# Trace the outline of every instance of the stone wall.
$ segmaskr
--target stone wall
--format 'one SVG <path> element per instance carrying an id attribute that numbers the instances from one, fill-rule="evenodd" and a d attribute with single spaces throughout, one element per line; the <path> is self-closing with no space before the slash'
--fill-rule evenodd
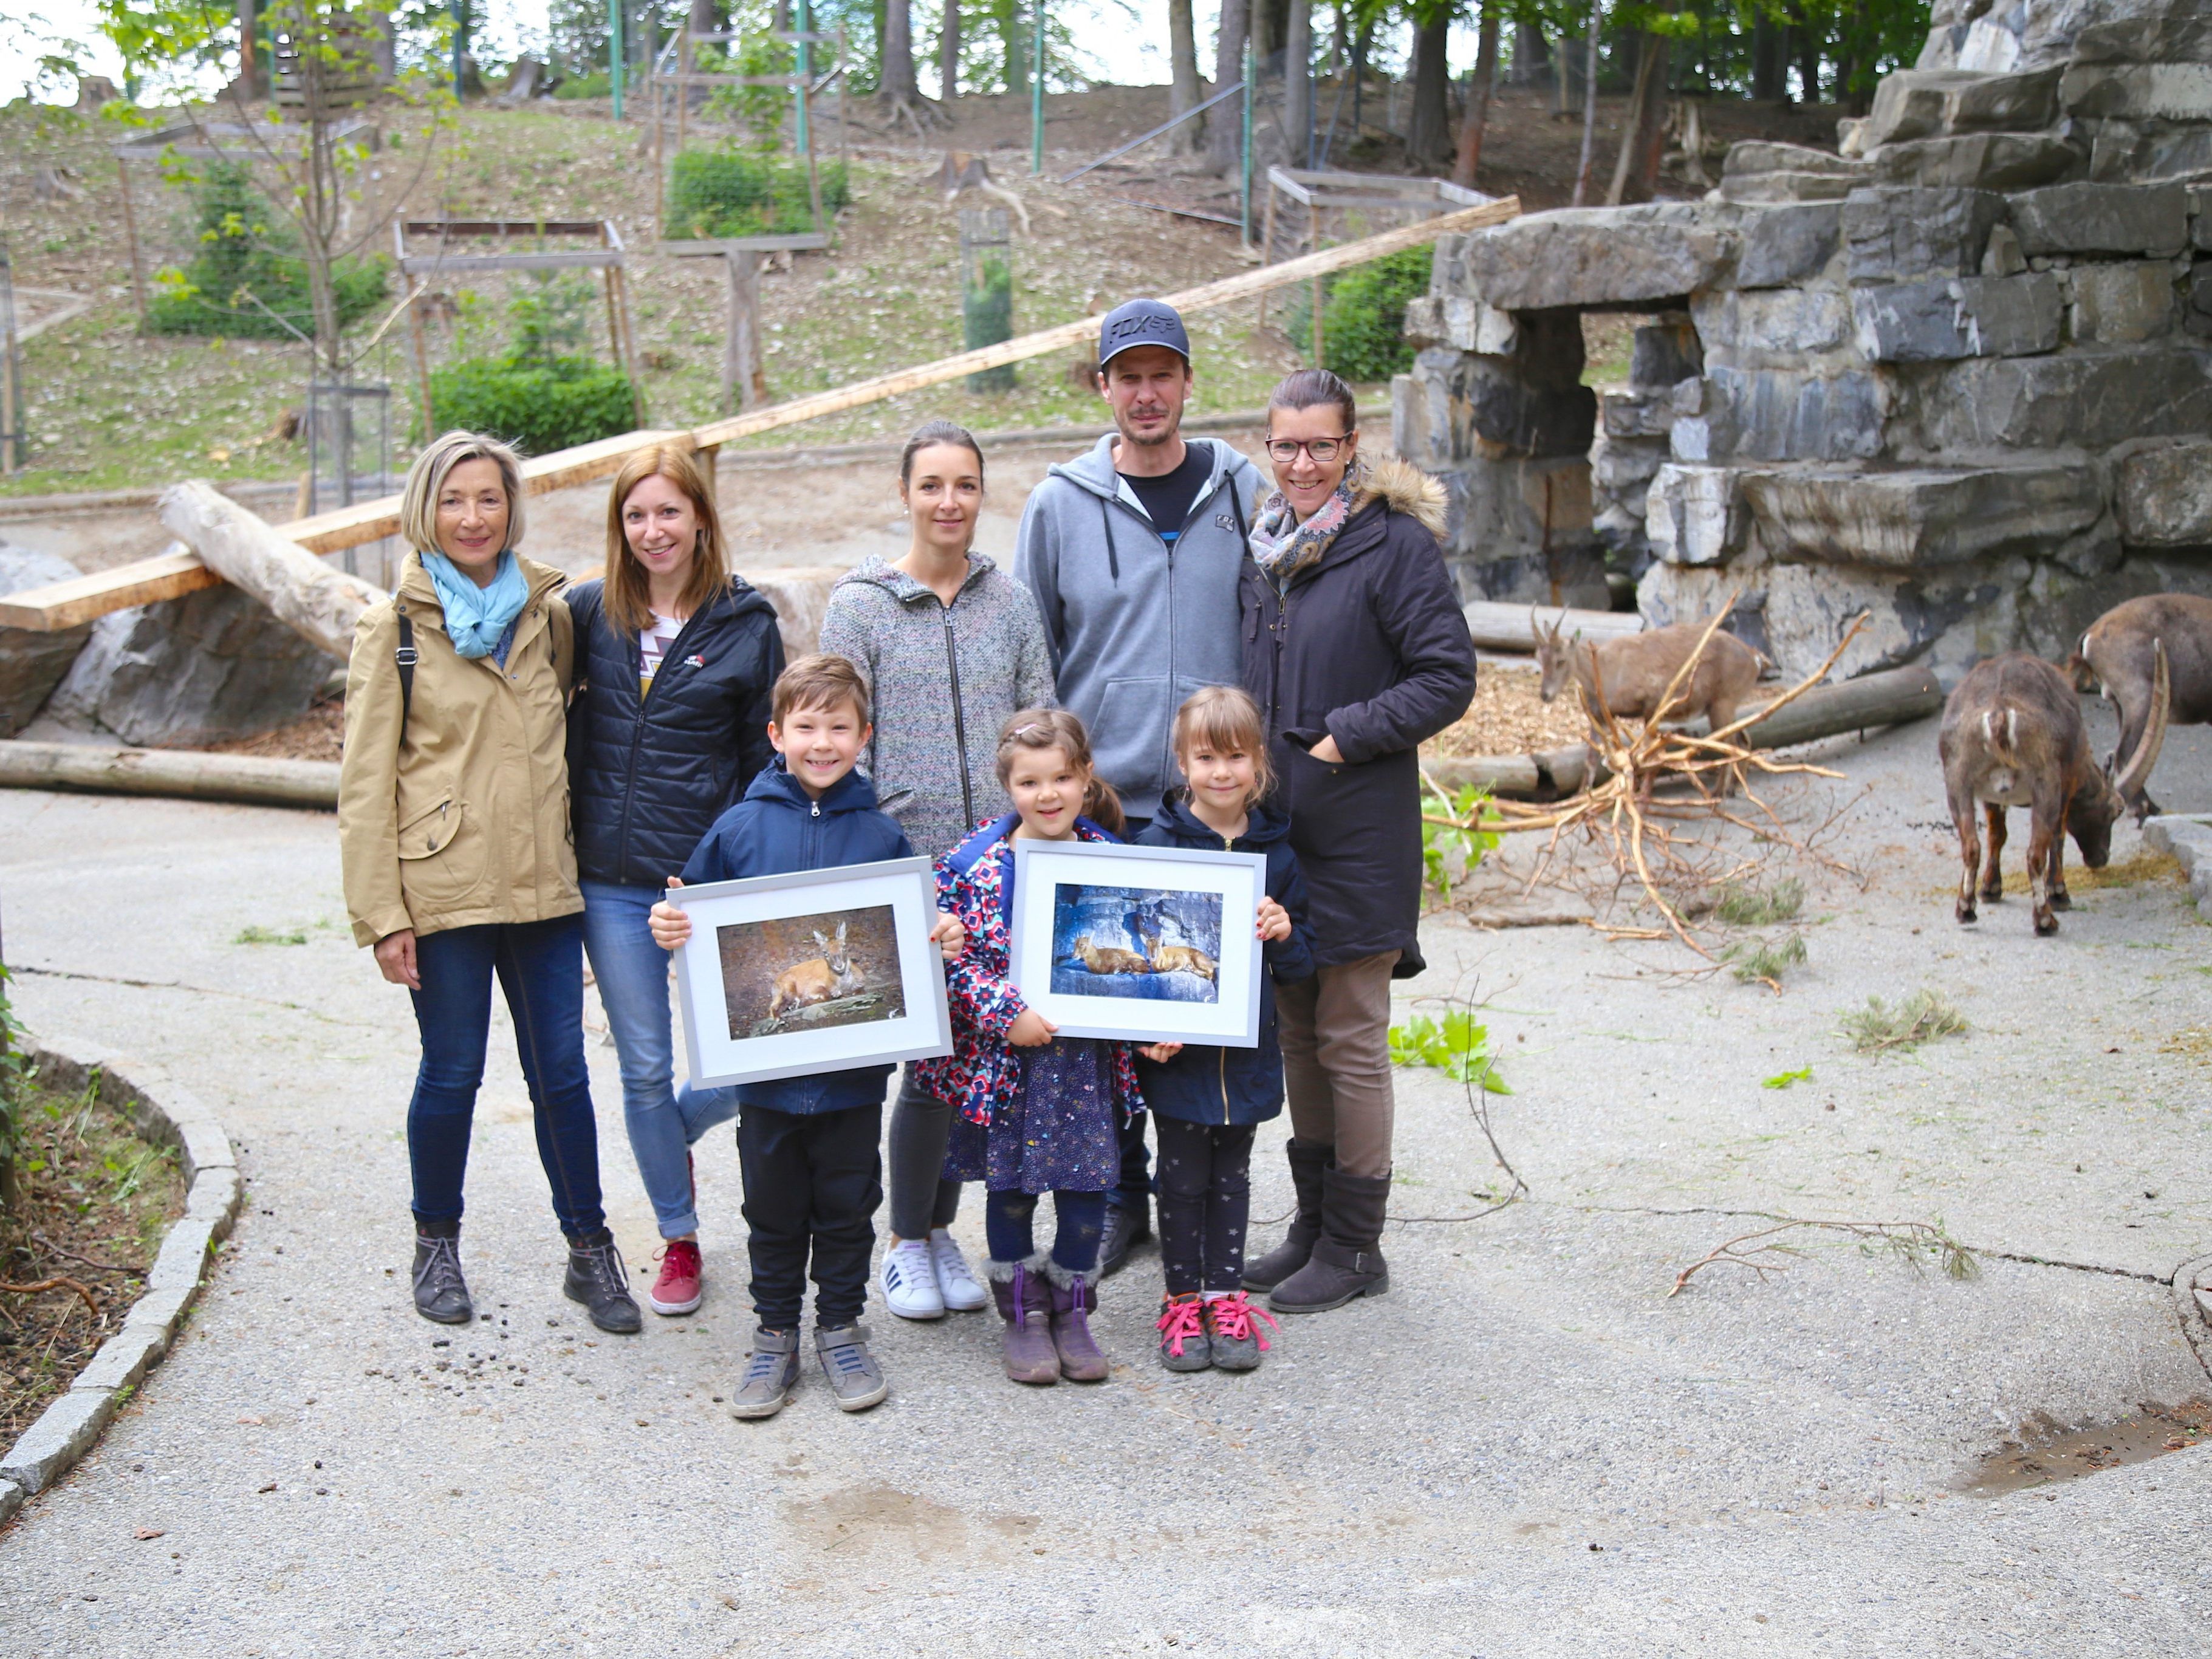
<path id="1" fill-rule="evenodd" d="M 1639 576 L 1638 604 L 1654 623 L 1698 618 L 1737 592 L 1741 630 L 1792 672 L 1817 666 L 1855 616 L 1869 617 L 1843 672 L 1927 658 L 1945 675 L 1989 653 L 2020 647 L 2063 655 L 2087 622 L 2123 597 L 2167 588 L 2212 592 L 2212 9 L 2178 0 L 1942 0 L 1921 66 L 1886 78 L 1865 120 L 1845 123 L 1838 154 L 1774 143 L 1738 144 L 1705 200 L 1540 214 L 1439 244 L 1431 295 L 1407 313 L 1419 356 L 1394 398 L 1400 449 L 1447 476 L 1455 507 L 1450 554 L 1467 597 L 1591 603 L 1596 561 Z M 1589 309 L 1644 313 L 1629 387 L 1594 398 L 1580 386 L 1579 314 Z"/>

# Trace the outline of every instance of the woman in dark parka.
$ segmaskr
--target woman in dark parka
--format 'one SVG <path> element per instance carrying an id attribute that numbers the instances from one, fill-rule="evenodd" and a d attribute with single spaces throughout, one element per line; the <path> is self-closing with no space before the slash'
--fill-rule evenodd
<path id="1" fill-rule="evenodd" d="M 1387 1266 L 1377 1248 L 1389 1191 L 1394 1101 L 1388 1042 L 1390 982 L 1423 970 L 1417 935 L 1422 878 L 1418 745 L 1464 714 L 1474 694 L 1475 653 L 1439 544 L 1445 518 L 1443 485 L 1402 460 L 1361 461 L 1352 392 L 1335 374 L 1309 369 L 1287 376 L 1271 397 L 1267 448 L 1277 488 L 1258 508 L 1241 591 L 1244 684 L 1264 711 L 1291 840 L 1307 883 L 1316 974 L 1276 992 L 1292 1134 L 1288 1148 L 1297 1208 L 1285 1243 L 1247 1267 L 1245 1281 L 1280 1312 L 1320 1311 L 1388 1288 Z"/>

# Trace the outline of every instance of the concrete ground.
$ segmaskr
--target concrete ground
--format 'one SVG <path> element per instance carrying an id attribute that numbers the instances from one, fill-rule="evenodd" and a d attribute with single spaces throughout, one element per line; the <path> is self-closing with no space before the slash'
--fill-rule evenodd
<path id="1" fill-rule="evenodd" d="M 699 1159 L 710 1291 L 700 1315 L 602 1338 L 557 1293 L 561 1260 L 502 1014 L 479 1117 L 465 1255 L 487 1322 L 448 1338 L 410 1310 L 404 1110 L 416 1049 L 406 1006 L 344 933 L 332 821 L 311 815 L 126 799 L 0 794 L 0 892 L 20 1005 L 33 1028 L 158 1058 L 222 1115 L 239 1145 L 249 1206 L 186 1336 L 90 1458 L 0 1535 L 0 1650 L 27 1655 L 1182 1653 L 1316 1655 L 2204 1654 L 2212 1449 L 2187 1449 L 2045 1490 L 1966 1495 L 1975 1465 L 2034 1413 L 2078 1424 L 2212 1393 L 2164 1281 L 2212 1249 L 2212 933 L 2170 878 L 2077 892 L 2058 936 L 2038 941 L 2017 899 L 1962 930 L 1949 917 L 1955 861 L 1927 723 L 1840 750 L 1860 804 L 1842 846 L 1866 884 L 1809 870 L 1808 961 L 1783 992 L 1666 975 L 1680 957 L 1568 928 L 1491 933 L 1431 921 L 1429 974 L 1401 988 L 1407 1011 L 1470 989 L 1486 1000 L 1511 1087 L 1492 1119 L 1531 1197 L 1468 1223 L 1502 1181 L 1460 1090 L 1433 1073 L 1403 1073 L 1391 1295 L 1286 1326 L 1258 1375 L 1167 1375 L 1148 1352 L 1158 1267 L 1151 1249 L 1106 1287 L 1101 1327 L 1118 1367 L 1102 1388 L 1022 1391 L 998 1376 L 994 1320 L 873 1321 L 894 1392 L 872 1414 L 841 1418 L 816 1376 L 781 1418 L 744 1425 L 723 1411 L 749 1332 L 735 1149 L 719 1135 Z M 1744 1212 L 1940 1223 L 1982 1255 L 1979 1277 L 1959 1281 L 1837 1234 L 1808 1234 L 1778 1278 L 1717 1266 L 1668 1299 L 1677 1271 L 1759 1221 Z M 1972 1029 L 1906 1056 L 1859 1058 L 1836 1032 L 1843 1012 L 1929 984 L 1951 994 Z M 621 1131 L 611 1049 L 593 1047 L 610 1208 L 641 1279 L 655 1241 Z M 2157 781 L 2170 811 L 2212 808 L 2212 732 L 2176 732 Z M 1256 1159 L 1258 1217 L 1287 1207 L 1276 1124 Z M 252 923 L 313 929 L 304 947 L 234 945 Z"/>

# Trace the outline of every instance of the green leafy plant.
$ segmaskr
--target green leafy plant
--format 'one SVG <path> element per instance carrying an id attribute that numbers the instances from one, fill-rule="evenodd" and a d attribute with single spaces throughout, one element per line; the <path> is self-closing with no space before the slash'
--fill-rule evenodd
<path id="1" fill-rule="evenodd" d="M 1866 1008 L 1843 1016 L 1841 1032 L 1850 1039 L 1857 1053 L 1878 1053 L 1911 1049 L 1929 1040 L 1965 1032 L 1969 1027 L 1963 1015 L 1939 992 L 1925 988 L 1891 1006 L 1878 996 L 1869 996 Z"/>
<path id="2" fill-rule="evenodd" d="M 242 163 L 215 162 L 198 179 L 194 193 L 199 252 L 183 267 L 157 272 L 159 292 L 149 300 L 144 326 L 148 333 L 273 338 L 313 335 L 314 326 L 306 261 L 298 253 L 295 237 L 273 214 Z M 380 259 L 346 258 L 334 262 L 331 275 L 339 327 L 344 329 L 376 307 L 386 296 L 386 273 Z"/>
<path id="3" fill-rule="evenodd" d="M 1001 254 L 984 253 L 976 260 L 976 283 L 964 287 L 962 297 L 964 346 L 970 349 L 1012 338 L 1012 276 L 1010 264 Z M 1017 384 L 1014 365 L 1006 364 L 970 374 L 965 382 L 969 392 L 1009 391 Z"/>
<path id="4" fill-rule="evenodd" d="M 1735 941 L 1722 951 L 1722 960 L 1729 965 L 1737 982 L 1763 983 L 1778 990 L 1780 979 L 1790 968 L 1802 964 L 1807 959 L 1807 947 L 1802 935 L 1792 932 L 1778 939 L 1757 939 Z"/>
<path id="5" fill-rule="evenodd" d="M 672 235 L 710 239 L 808 232 L 813 228 L 805 167 L 746 148 L 732 146 L 687 149 L 676 156 L 671 176 L 669 212 Z M 843 162 L 833 161 L 820 164 L 820 181 L 824 212 L 832 215 L 849 204 L 851 192 Z"/>
<path id="6" fill-rule="evenodd" d="M 502 358 L 466 360 L 434 370 L 430 377 L 432 402 L 440 424 L 494 434 L 532 454 L 542 454 L 623 434 L 636 424 L 631 380 L 621 371 L 577 356 L 534 362 L 511 356 Z"/>
<path id="7" fill-rule="evenodd" d="M 1343 272 L 1328 285 L 1322 309 L 1324 366 L 1354 384 L 1382 381 L 1411 368 L 1413 353 L 1403 335 L 1407 302 L 1427 292 L 1431 282 L 1431 252 L 1426 246 L 1407 250 Z"/>
<path id="8" fill-rule="evenodd" d="M 307 942 L 307 933 L 303 927 L 284 930 L 270 928 L 258 924 L 249 924 L 234 935 L 231 943 L 242 945 L 305 945 Z"/>
<path id="9" fill-rule="evenodd" d="M 1762 1079 L 1761 1087 L 1771 1090 L 1785 1090 L 1800 1082 L 1811 1081 L 1814 1077 L 1814 1068 L 1809 1065 L 1800 1068 L 1783 1072 Z"/>
<path id="10" fill-rule="evenodd" d="M 1804 900 L 1804 884 L 1799 878 L 1790 877 L 1763 888 L 1732 882 L 1722 886 L 1712 913 L 1717 920 L 1730 926 L 1766 926 L 1793 920 L 1801 913 Z"/>
<path id="11" fill-rule="evenodd" d="M 562 356 L 577 355 L 586 345 L 591 331 L 591 307 L 597 295 L 592 279 L 574 271 L 563 276 L 548 273 L 508 304 L 508 313 L 514 325 L 514 359 L 544 365 Z"/>
<path id="12" fill-rule="evenodd" d="M 1495 1057 L 1491 1054 L 1489 1029 L 1466 1009 L 1454 1009 L 1440 1021 L 1419 1015 L 1389 1028 L 1388 1036 L 1392 1063 L 1397 1066 L 1424 1065 L 1443 1072 L 1455 1082 L 1477 1085 L 1486 1092 L 1505 1095 L 1513 1092 L 1497 1073 Z"/>
<path id="13" fill-rule="evenodd" d="M 0 1212 L 15 1209 L 20 1202 L 19 1154 L 26 1143 L 21 1120 L 37 1070 L 25 1051 L 25 1030 L 15 1013 L 6 989 L 10 975 L 4 965 L 0 965 Z"/>
<path id="14" fill-rule="evenodd" d="M 1498 832 L 1480 826 L 1497 820 L 1487 790 L 1468 785 L 1449 796 L 1432 788 L 1425 801 L 1422 830 L 1425 882 L 1448 904 L 1453 890 L 1499 842 Z"/>

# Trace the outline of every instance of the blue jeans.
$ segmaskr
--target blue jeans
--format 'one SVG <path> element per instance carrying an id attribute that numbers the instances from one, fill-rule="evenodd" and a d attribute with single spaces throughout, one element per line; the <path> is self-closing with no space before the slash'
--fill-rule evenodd
<path id="1" fill-rule="evenodd" d="M 1097 1267 L 1106 1200 L 1101 1193 L 1054 1190 L 1056 1235 L 1051 1255 L 1052 1261 L 1071 1272 L 1089 1274 Z M 1038 1196 L 1016 1188 L 988 1193 L 985 1215 L 987 1247 L 993 1259 L 1002 1261 L 1025 1261 L 1035 1251 L 1033 1218 Z"/>
<path id="2" fill-rule="evenodd" d="M 672 1087 L 673 1058 L 669 988 L 671 956 L 653 940 L 647 916 L 663 890 L 584 881 L 584 941 L 618 1054 L 626 1128 L 641 1176 L 664 1239 L 686 1237 L 697 1230 L 688 1152 L 707 1132 L 736 1117 L 738 1103 L 733 1088 L 697 1090 Z"/>
<path id="3" fill-rule="evenodd" d="M 416 958 L 422 989 L 410 993 L 423 1049 L 407 1122 L 415 1214 L 421 1221 L 459 1220 L 475 1100 L 482 1081 L 489 1031 L 491 983 L 495 975 L 512 1017 L 520 1060 L 532 1098 L 537 1144 L 562 1231 L 575 1241 L 603 1229 L 595 1121 L 582 1046 L 580 919 L 574 915 L 538 922 L 465 927 L 417 937 Z"/>

